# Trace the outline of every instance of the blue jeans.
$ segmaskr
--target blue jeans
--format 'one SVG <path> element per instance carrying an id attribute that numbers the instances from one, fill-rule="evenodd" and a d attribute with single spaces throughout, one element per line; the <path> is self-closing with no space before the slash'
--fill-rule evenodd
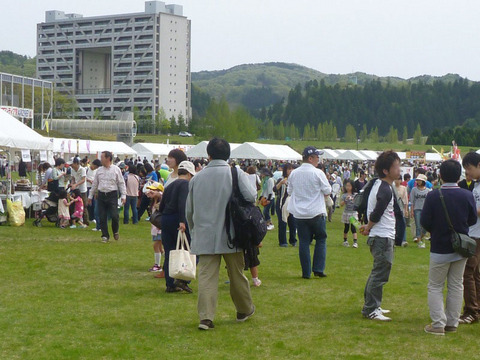
<path id="1" fill-rule="evenodd" d="M 269 204 L 264 207 L 263 211 L 263 215 L 266 222 L 272 221 L 271 220 L 271 214 L 270 216 L 271 209 L 274 204 L 274 200 L 272 199 Z"/>
<path id="2" fill-rule="evenodd" d="M 420 218 L 421 220 L 421 214 L 422 210 L 414 210 L 414 215 L 416 230 L 416 237 L 419 238 L 425 235 L 426 233 L 426 232 L 421 225 Z"/>
<path id="3" fill-rule="evenodd" d="M 325 269 L 326 255 L 326 241 L 327 237 L 326 228 L 326 219 L 325 215 L 320 215 L 310 219 L 295 219 L 299 238 L 299 256 L 302 269 L 302 277 L 306 278 L 310 278 L 312 270 L 314 272 L 323 273 Z M 316 240 L 313 258 L 313 266 L 311 266 L 310 249 L 310 245 L 314 238 Z"/>
<path id="4" fill-rule="evenodd" d="M 136 196 L 127 196 L 126 198 L 126 202 L 124 206 L 124 224 L 128 224 L 129 220 L 129 209 L 131 206 L 132 212 L 132 223 L 137 225 L 138 221 L 137 202 L 138 197 Z"/>
<path id="5" fill-rule="evenodd" d="M 287 227 L 287 223 L 282 220 L 282 215 L 280 207 L 280 201 L 277 201 L 276 205 L 276 209 L 278 220 L 278 238 L 280 246 L 287 246 L 287 238 L 286 233 Z M 295 218 L 290 214 L 287 220 L 290 233 L 289 234 L 289 242 L 291 245 L 295 245 L 297 241 L 296 236 L 296 231 L 297 233 Z"/>

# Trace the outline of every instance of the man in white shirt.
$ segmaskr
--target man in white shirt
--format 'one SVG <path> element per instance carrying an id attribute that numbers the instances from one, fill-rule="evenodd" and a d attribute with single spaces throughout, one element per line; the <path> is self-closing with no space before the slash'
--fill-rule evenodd
<path id="1" fill-rule="evenodd" d="M 364 305 L 361 313 L 367 318 L 372 320 L 391 321 L 389 317 L 384 316 L 390 310 L 385 310 L 380 307 L 383 295 L 383 287 L 388 281 L 393 261 L 393 257 L 396 229 L 396 220 L 394 206 L 394 191 L 392 187 L 393 182 L 400 176 L 400 159 L 396 152 L 390 151 L 386 151 L 377 158 L 375 165 L 375 169 L 380 178 L 373 185 L 368 198 L 367 214 L 368 218 L 368 224 L 360 227 L 361 234 L 368 236 L 367 244 L 370 246 L 370 251 L 374 259 L 373 268 L 365 286 L 364 295 Z"/>
<path id="2" fill-rule="evenodd" d="M 310 146 L 304 149 L 303 154 L 303 164 L 298 168 L 292 171 L 289 177 L 287 192 L 291 197 L 288 206 L 288 210 L 294 217 L 296 221 L 299 240 L 299 256 L 302 269 L 302 278 L 310 279 L 312 270 L 315 276 L 325 277 L 326 245 L 327 234 L 326 231 L 326 222 L 327 212 L 325 202 L 325 197 L 331 194 L 332 189 L 323 171 L 317 168 L 319 161 L 319 156 L 324 153 Z M 315 237 L 316 243 L 313 258 L 313 266 L 311 265 L 310 250 L 310 245 Z"/>
<path id="3" fill-rule="evenodd" d="M 112 229 L 115 241 L 119 239 L 119 224 L 118 201 L 119 193 L 123 205 L 125 205 L 126 199 L 126 185 L 121 171 L 117 166 L 112 164 L 113 156 L 111 152 L 104 150 L 101 154 L 102 167 L 97 170 L 89 196 L 89 205 L 91 205 L 93 197 L 97 195 L 97 202 L 100 224 L 102 235 L 102 242 L 109 243 L 108 220 L 108 215 L 110 215 L 112 220 Z"/>
<path id="4" fill-rule="evenodd" d="M 83 219 L 83 223 L 88 226 L 89 224 L 89 219 L 87 207 L 88 200 L 87 193 L 87 182 L 86 169 L 80 165 L 80 161 L 78 157 L 75 157 L 71 165 L 72 171 L 71 169 L 72 180 L 71 189 L 73 190 L 77 188 L 80 190 L 81 197 L 84 205 Z"/>

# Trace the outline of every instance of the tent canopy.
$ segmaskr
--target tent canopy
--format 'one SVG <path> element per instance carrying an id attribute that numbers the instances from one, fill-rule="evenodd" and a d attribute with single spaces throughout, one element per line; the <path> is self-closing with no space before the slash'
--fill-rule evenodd
<path id="1" fill-rule="evenodd" d="M 336 151 L 331 149 L 323 149 L 324 153 L 321 157 L 324 159 L 329 160 L 335 160 L 338 156 L 340 154 Z"/>
<path id="2" fill-rule="evenodd" d="M 337 158 L 339 160 L 343 160 L 362 161 L 367 160 L 367 157 L 359 152 L 360 151 L 352 150 L 346 150 L 338 155 Z"/>
<path id="3" fill-rule="evenodd" d="M 360 150 L 362 151 L 358 151 L 362 154 L 369 160 L 375 161 L 378 157 L 378 153 L 376 151 L 368 150 Z"/>
<path id="4" fill-rule="evenodd" d="M 57 138 L 52 138 L 53 144 L 53 151 L 57 153 L 87 155 L 100 153 L 107 150 L 112 152 L 115 155 L 136 155 L 136 151 L 124 143 L 115 141 L 107 141 L 89 140 L 79 139 Z M 78 143 L 78 150 L 77 147 L 77 141 Z"/>
<path id="5" fill-rule="evenodd" d="M 52 150 L 53 146 L 49 139 L 42 136 L 12 116 L 0 109 L 0 128 L 2 129 L 0 132 L 0 147 L 15 149 L 44 150 Z"/>
<path id="6" fill-rule="evenodd" d="M 186 153 L 189 158 L 208 158 L 207 150 L 206 150 L 208 143 L 208 141 L 203 141 L 190 148 Z M 236 143 L 230 143 L 230 148 L 231 152 L 241 145 L 242 144 Z"/>
<path id="7" fill-rule="evenodd" d="M 298 161 L 302 159 L 302 156 L 288 146 L 284 145 L 278 145 L 262 144 L 251 142 L 247 142 L 234 149 L 231 153 L 231 158 L 242 159 L 270 160 Z"/>
<path id="8" fill-rule="evenodd" d="M 145 157 L 149 160 L 162 157 L 166 157 L 170 151 L 177 148 L 182 150 L 185 152 L 193 146 L 191 145 L 165 144 L 154 143 L 138 143 L 132 146 L 132 147 L 142 159 Z"/>

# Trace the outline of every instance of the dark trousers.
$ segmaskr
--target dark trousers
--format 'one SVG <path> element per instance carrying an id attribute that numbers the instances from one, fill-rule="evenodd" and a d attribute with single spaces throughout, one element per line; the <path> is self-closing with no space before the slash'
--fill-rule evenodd
<path id="1" fill-rule="evenodd" d="M 325 269 L 326 257 L 326 241 L 327 237 L 326 228 L 326 218 L 323 214 L 310 219 L 296 219 L 295 218 L 298 232 L 299 244 L 299 256 L 302 269 L 302 278 L 310 278 L 312 270 L 315 272 L 323 273 Z M 310 245 L 314 238 L 316 240 L 315 245 L 313 259 L 313 265 L 310 256 Z"/>
<path id="2" fill-rule="evenodd" d="M 112 220 L 112 228 L 113 234 L 119 233 L 119 225 L 118 202 L 118 194 L 116 191 L 105 193 L 99 191 L 97 200 L 101 233 L 102 231 L 102 237 L 109 239 L 108 224 L 108 216 L 110 216 Z"/>
<path id="3" fill-rule="evenodd" d="M 136 196 L 127 196 L 126 198 L 126 202 L 124 206 L 124 224 L 128 224 L 129 220 L 129 208 L 131 208 L 132 212 L 132 223 L 137 225 L 138 221 L 137 203 L 138 197 Z"/>
<path id="4" fill-rule="evenodd" d="M 280 200 L 278 200 L 276 204 L 276 208 L 278 220 L 278 234 L 279 246 L 283 246 L 287 245 L 287 234 L 286 236 L 287 225 L 288 223 L 289 233 L 289 242 L 291 245 L 295 245 L 297 241 L 296 236 L 296 232 L 297 232 L 295 219 L 291 213 L 285 223 L 282 218 L 282 213 L 280 207 Z"/>
<path id="5" fill-rule="evenodd" d="M 88 205 L 88 201 L 86 204 L 83 205 L 86 205 L 89 216 L 89 220 L 90 222 L 94 220 L 95 219 L 96 221 L 95 212 L 95 208 L 96 202 L 95 195 L 92 199 L 92 201 L 91 205 Z M 87 191 L 87 196 L 89 196 L 91 188 L 88 188 Z"/>
<path id="6" fill-rule="evenodd" d="M 178 214 L 163 214 L 161 219 L 162 231 L 162 241 L 165 253 L 164 254 L 164 264 L 163 266 L 167 288 L 173 288 L 175 279 L 174 279 L 169 276 L 169 265 L 170 251 L 175 250 L 178 232 L 179 222 L 179 218 Z"/>
<path id="7" fill-rule="evenodd" d="M 473 238 L 476 240 L 477 246 L 475 255 L 471 257 L 467 260 L 464 272 L 463 280 L 464 290 L 464 299 L 465 303 L 464 312 L 465 315 L 471 315 L 476 317 L 480 317 L 480 275 L 479 271 L 480 255 L 480 238 Z"/>
<path id="8" fill-rule="evenodd" d="M 143 215 L 148 208 L 148 207 L 150 203 L 150 198 L 149 198 L 144 194 L 142 194 L 139 210 L 138 208 L 138 220 L 140 220 Z"/>

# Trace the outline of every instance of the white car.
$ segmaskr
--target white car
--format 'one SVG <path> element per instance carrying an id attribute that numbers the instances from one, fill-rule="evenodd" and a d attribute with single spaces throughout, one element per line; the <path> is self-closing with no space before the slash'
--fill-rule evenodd
<path id="1" fill-rule="evenodd" d="M 178 135 L 184 137 L 192 137 L 193 135 L 188 132 L 184 131 L 180 131 Z"/>

